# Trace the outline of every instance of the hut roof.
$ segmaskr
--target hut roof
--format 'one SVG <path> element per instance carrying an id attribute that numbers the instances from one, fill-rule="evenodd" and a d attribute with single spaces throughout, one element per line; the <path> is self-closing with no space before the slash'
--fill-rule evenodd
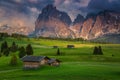
<path id="1" fill-rule="evenodd" d="M 49 59 L 48 63 L 52 63 L 56 61 L 58 62 L 62 62 L 61 61 L 57 59 L 52 58 L 50 59 Z"/>
<path id="2" fill-rule="evenodd" d="M 46 56 L 25 56 L 20 60 L 24 61 L 33 62 L 38 62 L 46 58 L 50 59 Z"/>

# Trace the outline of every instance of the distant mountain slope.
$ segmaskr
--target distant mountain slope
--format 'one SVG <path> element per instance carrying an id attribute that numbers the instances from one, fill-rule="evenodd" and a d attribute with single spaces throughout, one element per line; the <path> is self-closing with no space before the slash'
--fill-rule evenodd
<path id="1" fill-rule="evenodd" d="M 92 40 L 92 41 L 97 42 L 101 42 L 114 43 L 119 43 L 120 45 L 120 34 L 108 34 L 104 35 Z"/>
<path id="2" fill-rule="evenodd" d="M 32 31 L 33 30 L 25 26 L 11 26 L 7 25 L 3 25 L 1 26 L 0 27 L 0 32 L 4 32 L 10 34 L 14 33 L 26 35 L 29 35 L 30 31 L 31 33 Z"/>

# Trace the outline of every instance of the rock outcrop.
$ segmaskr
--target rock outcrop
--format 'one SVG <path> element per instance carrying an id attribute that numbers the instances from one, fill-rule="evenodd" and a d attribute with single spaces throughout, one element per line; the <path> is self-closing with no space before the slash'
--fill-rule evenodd
<path id="1" fill-rule="evenodd" d="M 69 26 L 72 22 L 70 18 L 67 14 L 67 13 L 59 11 L 52 5 L 48 5 L 44 8 L 43 8 L 42 12 L 39 16 L 35 23 L 35 32 L 36 36 L 51 37 L 66 38 L 70 38 L 74 37 L 72 32 L 69 28 Z"/>
<path id="2" fill-rule="evenodd" d="M 58 10 L 53 5 L 49 5 L 44 8 L 43 8 L 42 12 L 39 16 L 35 23 L 35 29 L 34 33 L 36 36 L 49 37 L 66 38 L 82 38 L 88 40 L 94 39 L 107 34 L 120 34 L 120 13 L 112 11 L 103 11 L 97 14 L 87 14 L 89 15 L 85 18 L 81 15 L 79 14 L 74 21 L 73 23 L 67 13 L 63 12 L 62 12 Z"/>

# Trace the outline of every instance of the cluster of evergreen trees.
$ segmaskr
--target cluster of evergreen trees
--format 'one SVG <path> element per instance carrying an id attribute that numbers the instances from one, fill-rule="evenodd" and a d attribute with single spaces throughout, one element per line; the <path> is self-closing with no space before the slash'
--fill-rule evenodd
<path id="1" fill-rule="evenodd" d="M 25 56 L 26 55 L 33 55 L 33 49 L 31 45 L 32 44 L 28 44 L 26 47 L 26 50 L 23 46 L 19 48 L 19 55 L 18 53 L 19 57 L 20 58 L 21 58 Z"/>
<path id="2" fill-rule="evenodd" d="M 9 47 L 6 41 L 4 41 L 1 45 L 1 51 L 0 51 L 2 55 L 3 52 L 3 55 L 7 56 L 11 53 L 9 52 L 16 52 L 18 49 L 18 47 L 15 43 L 14 41 L 10 47 Z"/>
<path id="3" fill-rule="evenodd" d="M 103 55 L 103 52 L 101 46 L 96 47 L 96 45 L 94 48 L 93 55 Z"/>
<path id="4" fill-rule="evenodd" d="M 20 57 L 18 58 L 21 58 L 26 55 L 33 55 L 33 50 L 31 44 L 28 44 L 25 49 L 22 45 L 22 47 L 17 47 L 19 46 L 15 44 L 17 43 L 13 42 L 11 46 L 9 47 L 7 42 L 5 40 L 1 45 L 0 56 L 5 55 L 5 56 L 9 56 L 9 55 L 11 51 L 13 53 L 18 51 L 19 52 L 18 56 Z"/>

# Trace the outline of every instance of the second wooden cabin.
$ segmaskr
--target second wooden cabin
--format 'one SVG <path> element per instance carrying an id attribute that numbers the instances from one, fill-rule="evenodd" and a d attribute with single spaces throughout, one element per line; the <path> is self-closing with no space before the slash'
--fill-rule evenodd
<path id="1" fill-rule="evenodd" d="M 61 61 L 57 59 L 51 58 L 50 60 L 49 58 L 48 64 L 51 66 L 59 66 Z"/>

